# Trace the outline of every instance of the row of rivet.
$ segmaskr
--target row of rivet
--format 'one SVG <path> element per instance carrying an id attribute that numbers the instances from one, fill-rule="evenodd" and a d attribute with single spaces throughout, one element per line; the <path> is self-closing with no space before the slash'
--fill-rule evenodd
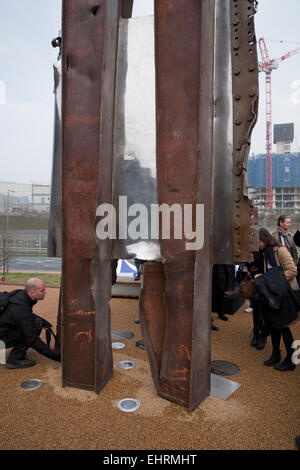
<path id="1" fill-rule="evenodd" d="M 239 258 L 241 256 L 241 252 L 239 248 L 241 243 L 240 236 L 241 223 L 235 221 L 233 226 L 235 230 L 235 249 L 234 253 L 235 257 Z M 236 202 L 235 208 L 234 219 L 240 219 L 240 207 L 241 197 L 240 188 L 236 188 L 236 193 L 234 198 L 235 204 Z M 240 23 L 237 12 L 234 12 L 233 26 L 236 27 L 235 33 L 238 33 L 238 28 L 237 28 Z M 255 35 L 253 31 L 248 31 L 248 42 L 249 46 L 252 46 Z M 250 230 L 254 217 L 254 208 L 251 202 L 249 206 L 250 212 Z M 240 47 L 237 36 L 233 45 L 233 49 L 236 53 L 235 56 L 239 55 L 238 51 Z M 241 74 L 241 70 L 238 66 L 234 70 L 234 74 L 237 78 Z M 248 18 L 252 17 L 254 12 L 253 5 L 248 7 L 248 13 L 251 9 L 251 14 L 248 14 Z M 248 72 L 251 73 L 256 70 L 256 66 L 252 64 L 248 68 Z M 252 111 L 247 118 L 250 123 L 255 117 Z M 239 127 L 242 123 L 241 119 L 237 118 L 235 121 L 235 125 Z M 242 95 L 236 94 L 234 99 L 238 102 L 242 99 Z M 242 148 L 242 144 L 237 144 L 235 148 L 237 152 L 240 152 Z M 253 92 L 249 93 L 250 98 L 254 98 L 257 94 Z M 238 7 L 238 0 L 233 0 L 235 9 Z M 252 230 L 248 235 L 252 238 L 255 236 Z M 253 54 L 253 49 L 249 48 L 249 53 Z M 253 241 L 249 244 L 254 247 Z M 252 3 L 252 0 L 247 0 L 251 3 Z M 250 23 L 247 24 L 250 26 Z"/>

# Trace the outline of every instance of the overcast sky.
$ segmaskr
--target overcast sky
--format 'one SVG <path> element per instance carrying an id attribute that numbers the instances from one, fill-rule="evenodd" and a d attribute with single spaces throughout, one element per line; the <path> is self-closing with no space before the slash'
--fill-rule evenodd
<path id="1" fill-rule="evenodd" d="M 51 47 L 51 40 L 59 33 L 61 18 L 61 0 L 0 0 L 0 163 L 0 181 L 49 183 L 51 179 L 53 135 L 54 97 L 53 92 L 53 64 L 56 60 L 58 50 Z M 256 22 L 257 38 L 265 37 L 271 58 L 276 58 L 300 46 L 299 20 L 300 16 L 300 0 L 260 0 Z M 282 63 L 272 75 L 273 107 L 273 123 L 295 122 L 296 139 L 293 150 L 300 151 L 300 53 Z M 259 120 L 253 135 L 251 152 L 265 152 L 265 94 L 264 73 L 260 77 L 260 109 Z M 153 0 L 135 0 L 134 16 L 153 14 Z"/>

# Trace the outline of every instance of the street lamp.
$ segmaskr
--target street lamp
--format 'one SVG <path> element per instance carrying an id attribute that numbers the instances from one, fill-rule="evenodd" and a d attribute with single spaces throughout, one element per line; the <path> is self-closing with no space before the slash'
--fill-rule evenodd
<path id="1" fill-rule="evenodd" d="M 10 201 L 10 196 L 9 198 L 10 193 L 14 193 L 16 191 L 12 190 L 9 190 L 8 188 L 7 193 L 7 221 L 6 219 L 7 225 L 7 232 L 8 234 L 9 226 L 9 217 Z"/>

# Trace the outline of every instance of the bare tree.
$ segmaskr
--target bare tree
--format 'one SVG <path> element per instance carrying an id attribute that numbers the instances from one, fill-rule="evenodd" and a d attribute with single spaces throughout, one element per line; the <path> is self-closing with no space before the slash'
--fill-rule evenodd
<path id="1" fill-rule="evenodd" d="M 3 224 L 0 228 L 0 252 L 1 270 L 2 274 L 1 277 L 4 282 L 6 279 L 6 274 L 8 273 L 9 267 L 9 261 L 11 257 L 11 252 L 9 246 L 9 242 L 10 234 L 7 228 Z"/>

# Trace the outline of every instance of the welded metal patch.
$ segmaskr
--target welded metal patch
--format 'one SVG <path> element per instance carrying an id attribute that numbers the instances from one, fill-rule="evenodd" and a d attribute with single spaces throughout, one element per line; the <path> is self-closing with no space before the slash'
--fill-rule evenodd
<path id="1" fill-rule="evenodd" d="M 130 339 L 134 337 L 134 335 L 132 332 L 125 330 L 119 330 L 117 331 L 113 331 L 111 332 L 111 336 L 112 340 L 125 340 Z"/>
<path id="2" fill-rule="evenodd" d="M 216 360 L 211 362 L 211 372 L 217 375 L 226 376 L 230 376 L 237 375 L 240 371 L 240 367 L 235 364 L 231 362 L 219 360 Z"/>
<path id="3" fill-rule="evenodd" d="M 115 104 L 113 182 L 113 201 L 117 216 L 117 231 L 119 236 L 112 241 L 112 257 L 118 259 L 135 258 L 151 260 L 160 258 L 159 240 L 151 237 L 152 231 L 158 232 L 157 227 L 157 220 L 151 216 L 151 204 L 157 204 L 156 156 L 155 99 L 154 40 L 154 21 L 152 16 L 127 20 L 121 20 L 119 28 L 116 87 Z M 132 231 L 134 224 L 139 225 L 134 232 L 141 233 L 141 239 L 137 239 Z M 137 220 L 144 216 L 142 224 L 138 224 Z M 129 215 L 129 209 L 133 211 Z"/>
<path id="4" fill-rule="evenodd" d="M 133 412 L 139 409 L 140 405 L 140 403 L 138 400 L 130 398 L 127 398 L 120 400 L 117 405 L 117 406 L 120 411 L 127 412 Z"/>
<path id="5" fill-rule="evenodd" d="M 216 0 L 215 48 L 214 77 L 214 104 L 215 110 L 214 114 L 213 163 L 212 182 L 213 186 L 212 235 L 212 259 L 214 264 L 232 264 L 232 256 L 232 170 L 233 121 L 232 86 L 231 53 L 230 3 L 230 1 Z"/>
<path id="6" fill-rule="evenodd" d="M 22 381 L 21 388 L 24 390 L 35 390 L 39 388 L 44 383 L 39 379 L 29 379 L 31 380 L 27 380 L 23 382 Z"/>
<path id="7" fill-rule="evenodd" d="M 210 395 L 223 400 L 227 400 L 231 395 L 241 387 L 241 384 L 225 379 L 214 374 L 211 374 L 211 384 Z"/>
<path id="8" fill-rule="evenodd" d="M 118 363 L 118 367 L 122 369 L 131 369 L 135 367 L 136 363 L 132 361 L 127 361 L 128 360 L 124 361 L 121 361 Z"/>
<path id="9" fill-rule="evenodd" d="M 51 189 L 50 208 L 48 232 L 48 256 L 53 257 L 62 257 L 62 235 L 61 212 L 61 141 L 61 136 L 60 132 L 61 126 L 61 57 L 59 53 L 58 59 L 54 65 L 54 86 L 55 102 L 54 125 L 53 150 Z"/>

